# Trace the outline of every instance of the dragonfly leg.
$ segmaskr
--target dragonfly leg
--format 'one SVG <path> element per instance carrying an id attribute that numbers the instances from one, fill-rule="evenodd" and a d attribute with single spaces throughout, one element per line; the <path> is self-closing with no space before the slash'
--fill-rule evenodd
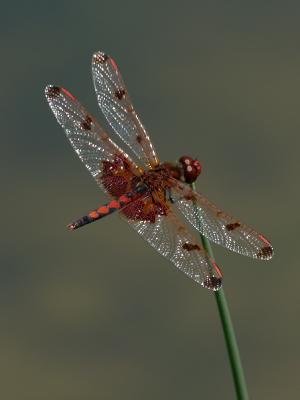
<path id="1" fill-rule="evenodd" d="M 170 188 L 167 188 L 166 190 L 166 194 L 167 200 L 169 200 L 173 205 L 176 201 L 176 199 L 172 197 L 172 194 Z"/>

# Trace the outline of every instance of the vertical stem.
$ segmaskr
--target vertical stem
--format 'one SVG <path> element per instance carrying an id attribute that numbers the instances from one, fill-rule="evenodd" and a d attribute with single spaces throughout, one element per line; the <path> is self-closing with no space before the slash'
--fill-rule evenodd
<path id="1" fill-rule="evenodd" d="M 237 398 L 239 400 L 248 400 L 248 395 L 246 383 L 243 369 L 239 352 L 238 346 L 235 335 L 234 329 L 224 291 L 222 288 L 214 292 L 221 321 L 223 331 L 228 354 Z M 213 253 L 208 239 L 200 234 L 202 243 L 203 246 L 212 259 L 214 259 Z M 195 189 L 195 182 L 191 186 L 194 191 Z"/>

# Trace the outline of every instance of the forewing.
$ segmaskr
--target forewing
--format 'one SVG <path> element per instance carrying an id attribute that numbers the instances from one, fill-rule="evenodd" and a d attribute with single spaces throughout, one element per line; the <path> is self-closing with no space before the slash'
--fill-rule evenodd
<path id="1" fill-rule="evenodd" d="M 110 192 L 110 181 L 106 180 L 103 185 L 103 176 L 109 172 L 103 169 L 109 169 L 109 165 L 116 165 L 118 162 L 120 167 L 124 169 L 124 164 L 130 170 L 132 175 L 139 175 L 138 168 L 128 155 L 121 150 L 108 136 L 95 120 L 84 108 L 73 95 L 63 88 L 55 86 L 48 85 L 45 90 L 45 94 L 48 102 L 58 122 L 64 129 L 66 134 L 78 156 L 104 191 Z"/>
<path id="2" fill-rule="evenodd" d="M 153 168 L 159 164 L 154 148 L 144 127 L 139 119 L 137 114 L 133 106 L 127 90 L 119 70 L 114 60 L 102 52 L 98 52 L 93 55 L 92 64 L 92 72 L 95 89 L 99 105 L 107 120 L 114 130 L 120 137 L 132 150 L 145 166 L 149 168 Z"/>
<path id="3" fill-rule="evenodd" d="M 152 202 L 151 198 L 146 198 L 140 199 L 134 204 L 128 206 L 124 216 L 126 220 L 145 240 L 161 254 L 168 259 L 180 270 L 196 282 L 209 289 L 218 290 L 221 286 L 221 272 L 214 260 L 211 259 L 203 248 L 186 228 L 170 208 L 165 215 L 157 215 L 155 212 L 152 219 L 147 201 Z M 144 211 L 140 212 L 142 203 L 148 210 L 147 218 L 143 219 Z"/>
<path id="4" fill-rule="evenodd" d="M 179 209 L 187 219 L 199 232 L 210 240 L 227 248 L 233 251 L 250 257 L 265 260 L 272 259 L 273 251 L 271 244 L 264 236 L 240 221 L 230 216 L 220 209 L 201 194 L 195 192 L 187 185 L 183 183 L 177 183 L 171 190 L 171 196 Z"/>

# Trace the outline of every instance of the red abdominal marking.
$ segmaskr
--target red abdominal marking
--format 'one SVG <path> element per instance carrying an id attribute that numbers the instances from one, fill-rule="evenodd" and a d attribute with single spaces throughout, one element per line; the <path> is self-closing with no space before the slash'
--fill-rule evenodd
<path id="1" fill-rule="evenodd" d="M 126 196 L 127 195 L 123 195 L 119 198 L 120 200 L 120 201 L 126 204 L 131 202 L 131 199 Z"/>
<path id="2" fill-rule="evenodd" d="M 120 206 L 121 206 L 119 202 L 115 200 L 114 200 L 110 202 L 109 205 L 111 208 L 115 208 L 116 209 L 120 208 Z M 122 202 L 121 198 L 120 199 Z"/>
<path id="3" fill-rule="evenodd" d="M 103 215 L 108 214 L 110 210 L 108 206 L 101 206 L 101 207 L 97 209 L 97 211 L 100 215 L 103 214 Z"/>
<path id="4" fill-rule="evenodd" d="M 91 212 L 90 211 L 89 215 L 91 218 L 96 219 L 99 217 L 99 212 L 95 210 Z"/>
<path id="5" fill-rule="evenodd" d="M 97 209 L 92 211 L 87 215 L 80 218 L 74 222 L 68 225 L 68 228 L 72 230 L 78 229 L 80 227 L 88 224 L 104 217 L 120 209 L 136 199 L 133 193 L 128 193 L 125 195 L 121 196 L 119 200 L 113 200 L 107 204 L 102 206 Z"/>

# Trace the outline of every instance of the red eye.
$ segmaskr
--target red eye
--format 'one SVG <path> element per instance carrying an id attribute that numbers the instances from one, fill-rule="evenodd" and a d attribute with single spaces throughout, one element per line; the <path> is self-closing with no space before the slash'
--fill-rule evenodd
<path id="1" fill-rule="evenodd" d="M 192 159 L 192 158 L 188 156 L 184 156 L 179 159 L 179 161 L 182 166 L 184 178 L 187 183 L 193 183 L 197 178 L 201 172 L 202 168 L 201 165 L 198 160 Z"/>
<path id="2" fill-rule="evenodd" d="M 198 173 L 198 175 L 201 173 L 202 169 L 202 167 L 199 161 L 198 160 L 194 160 L 193 164 L 196 169 L 197 169 Z"/>

